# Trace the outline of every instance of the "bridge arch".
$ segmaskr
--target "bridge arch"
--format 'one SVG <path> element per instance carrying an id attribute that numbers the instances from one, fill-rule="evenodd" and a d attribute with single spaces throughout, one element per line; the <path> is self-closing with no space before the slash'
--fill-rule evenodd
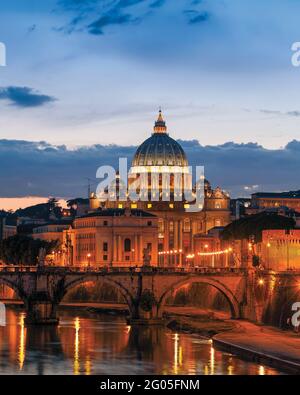
<path id="1" fill-rule="evenodd" d="M 0 285 L 4 285 L 15 291 L 16 294 L 26 305 L 27 301 L 27 297 L 19 285 L 13 281 L 12 281 L 7 278 L 0 276 Z"/>
<path id="2" fill-rule="evenodd" d="M 125 286 L 120 283 L 120 282 L 107 277 L 91 275 L 87 274 L 73 280 L 66 282 L 62 295 L 59 302 L 60 302 L 67 293 L 72 289 L 80 285 L 91 282 L 95 283 L 100 280 L 103 284 L 109 285 L 115 288 L 120 292 L 124 299 L 124 300 L 128 306 L 130 315 L 134 315 L 135 309 L 134 297 Z"/>
<path id="3" fill-rule="evenodd" d="M 206 284 L 211 286 L 218 290 L 225 298 L 228 302 L 230 309 L 232 318 L 237 319 L 241 317 L 240 311 L 240 307 L 239 303 L 237 299 L 231 290 L 224 284 L 219 281 L 209 277 L 204 277 L 192 277 L 177 282 L 173 284 L 167 289 L 165 291 L 161 296 L 158 302 L 158 316 L 162 316 L 163 310 L 164 310 L 167 298 L 175 291 L 186 285 L 191 285 L 197 283 L 202 284 Z"/>

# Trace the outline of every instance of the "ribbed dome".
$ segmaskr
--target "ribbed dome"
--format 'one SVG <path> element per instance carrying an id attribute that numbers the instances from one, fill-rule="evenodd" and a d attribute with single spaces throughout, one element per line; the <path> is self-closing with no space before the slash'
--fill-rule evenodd
<path id="1" fill-rule="evenodd" d="M 189 165 L 184 151 L 180 145 L 166 133 L 166 127 L 160 110 L 158 119 L 155 124 L 154 132 L 150 138 L 143 142 L 137 150 L 132 162 L 132 167 L 141 166 L 176 166 L 185 167 Z"/>

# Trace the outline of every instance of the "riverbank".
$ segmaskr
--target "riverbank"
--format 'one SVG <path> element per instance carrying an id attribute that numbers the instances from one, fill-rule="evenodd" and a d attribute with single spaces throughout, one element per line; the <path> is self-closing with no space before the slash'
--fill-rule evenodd
<path id="1" fill-rule="evenodd" d="M 220 333 L 213 337 L 213 343 L 218 349 L 228 351 L 251 361 L 263 364 L 295 374 L 300 374 L 300 338 L 299 334 L 289 332 L 266 326 L 261 326 L 245 321 L 238 321 L 238 324 L 232 331 Z"/>

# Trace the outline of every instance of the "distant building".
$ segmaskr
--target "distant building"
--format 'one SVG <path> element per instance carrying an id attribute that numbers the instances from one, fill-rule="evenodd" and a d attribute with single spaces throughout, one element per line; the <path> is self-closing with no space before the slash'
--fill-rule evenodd
<path id="1" fill-rule="evenodd" d="M 53 241 L 58 240 L 61 244 L 63 241 L 63 231 L 68 229 L 71 225 L 72 221 L 58 221 L 56 222 L 48 223 L 34 228 L 31 235 L 34 239 L 38 239 L 48 241 Z"/>
<path id="2" fill-rule="evenodd" d="M 298 191 L 294 191 L 278 193 L 258 193 L 252 194 L 251 203 L 251 207 L 256 208 L 260 211 L 268 208 L 272 208 L 287 207 L 296 211 L 300 212 L 300 190 Z"/>
<path id="3" fill-rule="evenodd" d="M 1 217 L 0 220 L 0 240 L 3 240 L 15 235 L 16 235 L 17 231 L 17 225 L 12 222 L 8 220 L 4 217 Z"/>
<path id="4" fill-rule="evenodd" d="M 63 244 L 65 265 L 84 266 L 97 266 L 101 267 L 110 266 L 142 266 L 149 255 L 149 264 L 155 267 L 158 263 L 157 259 L 158 253 L 158 220 L 153 214 L 145 212 L 141 210 L 115 209 L 103 209 L 75 219 L 71 228 L 64 231 L 64 239 Z"/>

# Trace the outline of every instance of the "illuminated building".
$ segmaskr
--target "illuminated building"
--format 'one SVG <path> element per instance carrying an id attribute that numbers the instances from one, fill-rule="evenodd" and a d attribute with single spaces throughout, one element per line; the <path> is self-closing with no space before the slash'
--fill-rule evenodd
<path id="1" fill-rule="evenodd" d="M 262 233 L 262 242 L 258 246 L 258 253 L 261 258 L 261 264 L 267 269 L 271 269 L 277 271 L 282 271 L 298 269 L 299 271 L 300 253 L 300 229 L 294 229 L 290 230 L 264 230 Z"/>
<path id="2" fill-rule="evenodd" d="M 252 194 L 252 199 L 251 206 L 258 209 L 260 211 L 268 208 L 272 208 L 287 207 L 296 211 L 300 212 L 300 191 L 289 191 L 291 192 L 275 193 L 258 193 Z"/>
<path id="3" fill-rule="evenodd" d="M 63 247 L 65 251 L 64 258 L 66 265 L 83 266 L 143 266 L 144 262 L 145 249 L 147 249 L 149 258 L 149 264 L 153 266 L 157 266 L 158 246 L 158 220 L 153 214 L 145 212 L 141 210 L 119 209 L 103 209 L 75 219 L 72 226 L 69 230 L 64 232 L 64 238 Z"/>
<path id="4" fill-rule="evenodd" d="M 117 187 L 114 201 L 107 199 L 103 201 L 92 192 L 90 200 L 90 209 L 97 213 L 101 209 L 138 209 L 155 215 L 158 219 L 158 248 L 160 252 L 170 252 L 162 257 L 161 264 L 175 263 L 179 265 L 183 263 L 184 255 L 194 250 L 194 237 L 198 234 L 206 234 L 211 228 L 226 226 L 230 221 L 230 196 L 219 188 L 213 189 L 208 181 L 204 181 L 204 203 L 194 212 L 188 211 L 192 201 L 188 201 L 184 195 L 183 180 L 186 187 L 190 187 L 195 197 L 195 189 L 192 185 L 192 175 L 189 168 L 188 160 L 184 151 L 180 144 L 169 136 L 166 124 L 160 111 L 151 136 L 139 146 L 133 158 L 128 180 L 129 189 L 139 178 L 140 184 L 140 193 L 144 194 L 143 199 L 134 201 L 129 199 L 125 200 L 119 199 L 122 182 L 118 175 L 115 182 Z M 164 184 L 166 175 L 170 177 L 167 192 Z M 154 191 L 151 176 L 155 173 L 156 185 Z M 163 196 L 168 198 L 166 202 Z M 182 199 L 178 202 L 180 195 Z"/>
<path id="5" fill-rule="evenodd" d="M 61 244 L 63 241 L 63 231 L 69 229 L 70 226 L 72 221 L 60 221 L 58 222 L 54 222 L 42 225 L 39 226 L 34 228 L 31 235 L 34 239 L 38 239 L 47 241 L 51 241 L 58 240 Z"/>

